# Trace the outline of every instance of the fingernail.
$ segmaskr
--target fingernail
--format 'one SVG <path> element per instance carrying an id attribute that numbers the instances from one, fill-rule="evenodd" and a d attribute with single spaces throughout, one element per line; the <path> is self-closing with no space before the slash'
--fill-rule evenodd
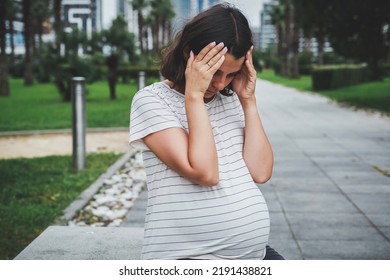
<path id="1" fill-rule="evenodd" d="M 224 46 L 224 44 L 225 43 L 221 42 L 217 45 L 220 46 Z"/>
<path id="2" fill-rule="evenodd" d="M 210 45 L 212 46 L 216 45 L 216 44 L 215 40 L 214 42 L 211 42 Z"/>

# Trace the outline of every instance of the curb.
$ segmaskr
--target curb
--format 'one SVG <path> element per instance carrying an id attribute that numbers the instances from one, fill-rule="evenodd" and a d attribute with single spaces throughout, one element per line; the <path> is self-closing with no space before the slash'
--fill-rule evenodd
<path id="1" fill-rule="evenodd" d="M 73 133 L 71 128 L 68 129 L 64 129 L 44 130 L 36 130 L 16 131 L 12 131 L 0 132 L 0 137 L 15 136 L 22 136 L 52 134 L 69 134 Z M 129 131 L 129 127 L 114 127 L 112 128 L 87 128 L 86 131 L 88 133 L 101 133 L 108 132 L 125 131 Z"/>
<path id="2" fill-rule="evenodd" d="M 104 173 L 94 182 L 77 197 L 64 211 L 63 216 L 58 219 L 54 224 L 57 225 L 67 225 L 67 222 L 73 218 L 77 213 L 80 210 L 90 201 L 93 196 L 99 189 L 103 185 L 104 181 L 110 177 L 122 166 L 127 162 L 133 153 L 133 151 L 127 151 L 124 155 L 108 168 L 106 172 Z"/>

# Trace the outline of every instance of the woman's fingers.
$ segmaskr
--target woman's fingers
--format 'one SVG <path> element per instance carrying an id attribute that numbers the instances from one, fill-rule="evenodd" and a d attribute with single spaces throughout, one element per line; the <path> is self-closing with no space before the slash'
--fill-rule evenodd
<path id="1" fill-rule="evenodd" d="M 247 56 L 252 66 L 253 64 L 253 50 L 254 48 L 253 45 L 247 53 Z"/>
<path id="2" fill-rule="evenodd" d="M 203 59 L 207 54 L 210 50 L 211 50 L 216 46 L 216 42 L 211 42 L 200 51 L 196 58 L 197 62 L 198 61 L 204 60 Z"/>
<path id="3" fill-rule="evenodd" d="M 194 60 L 194 54 L 192 50 L 190 51 L 190 55 L 187 61 L 187 63 L 186 68 L 190 68 Z"/>
<path id="4" fill-rule="evenodd" d="M 225 47 L 216 54 L 209 59 L 207 63 L 210 68 L 215 68 L 214 66 L 218 65 L 218 68 L 216 70 L 220 67 L 222 63 L 219 63 L 222 57 L 224 57 L 227 52 L 227 47 Z M 205 56 L 205 60 L 207 59 Z"/>
<path id="5" fill-rule="evenodd" d="M 214 63 L 219 60 L 220 56 L 217 55 L 219 55 L 221 51 L 222 51 L 224 47 L 224 43 L 220 43 L 213 48 L 203 57 L 202 61 L 206 62 L 204 63 L 210 63 L 208 64 Z M 217 58 L 213 61 L 211 60 L 214 58 L 216 57 Z"/>
<path id="6" fill-rule="evenodd" d="M 227 50 L 226 46 L 224 49 L 224 44 L 220 42 L 217 46 L 215 42 L 209 44 L 205 47 L 202 50 L 197 56 L 195 60 L 200 66 L 206 66 L 206 70 L 208 70 L 212 68 L 215 68 L 214 65 L 219 62 L 222 56 L 224 56 L 227 51 Z"/>

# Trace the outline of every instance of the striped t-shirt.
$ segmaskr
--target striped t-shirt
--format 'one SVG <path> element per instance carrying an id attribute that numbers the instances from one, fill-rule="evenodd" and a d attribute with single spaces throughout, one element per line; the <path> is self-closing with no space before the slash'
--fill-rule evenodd
<path id="1" fill-rule="evenodd" d="M 217 149 L 220 181 L 215 187 L 206 187 L 193 183 L 172 170 L 151 152 L 142 141 L 144 137 L 152 133 L 173 127 L 182 128 L 188 133 L 188 125 L 185 112 L 184 95 L 172 89 L 164 82 L 158 82 L 139 91 L 133 98 L 130 120 L 130 136 L 129 140 L 133 147 L 143 150 L 143 159 L 147 177 L 148 199 L 146 211 L 142 259 L 179 259 L 183 258 L 204 259 L 263 259 L 265 255 L 265 248 L 268 241 L 270 226 L 268 209 L 263 195 L 253 180 L 243 159 L 244 127 L 244 114 L 236 93 L 229 98 L 218 93 L 213 100 L 205 104 L 213 130 Z"/>

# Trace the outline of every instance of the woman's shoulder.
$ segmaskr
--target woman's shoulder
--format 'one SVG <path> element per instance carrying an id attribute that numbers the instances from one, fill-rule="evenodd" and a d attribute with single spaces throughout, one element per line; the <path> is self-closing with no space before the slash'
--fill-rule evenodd
<path id="1" fill-rule="evenodd" d="M 163 100 L 171 99 L 175 97 L 176 97 L 177 93 L 167 85 L 165 81 L 159 81 L 161 82 L 156 82 L 141 89 L 134 95 L 134 99 L 137 100 L 143 98 L 149 98 Z"/>
<path id="2" fill-rule="evenodd" d="M 184 96 L 172 89 L 163 81 L 157 82 L 145 87 L 137 92 L 134 96 L 132 102 L 132 108 L 142 107 L 145 106 L 149 108 L 154 107 L 166 107 L 178 109 L 184 107 Z"/>

